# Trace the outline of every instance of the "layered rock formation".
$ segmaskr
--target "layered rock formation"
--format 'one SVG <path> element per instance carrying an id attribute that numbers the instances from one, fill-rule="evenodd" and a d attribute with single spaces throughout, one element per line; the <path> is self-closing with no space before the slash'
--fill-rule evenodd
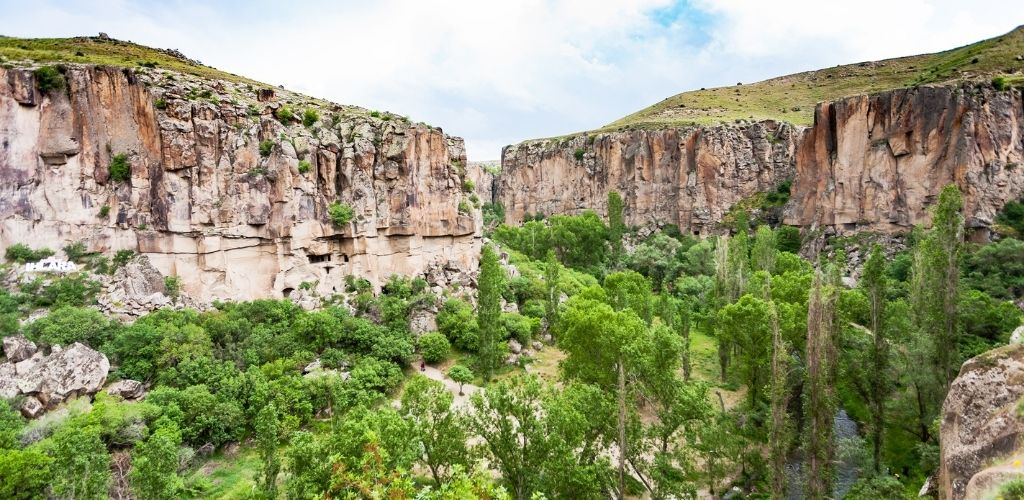
<path id="1" fill-rule="evenodd" d="M 941 449 L 938 488 L 940 498 L 951 500 L 993 498 L 1000 484 L 1013 479 L 1024 479 L 1024 451 L 1018 443 L 1024 434 L 1024 417 L 1020 411 L 1024 390 L 1024 345 L 1014 344 L 981 355 L 964 363 L 957 378 L 953 381 L 942 408 L 940 436 Z"/>
<path id="2" fill-rule="evenodd" d="M 0 398 L 13 398 L 21 395 L 25 396 L 21 411 L 28 417 L 33 418 L 71 397 L 94 394 L 102 388 L 110 369 L 110 364 L 105 355 L 77 342 L 66 348 L 53 346 L 48 356 L 36 350 L 36 346 L 23 337 L 7 337 L 3 342 L 6 361 L 0 363 Z M 31 351 L 28 357 L 22 356 Z"/>
<path id="3" fill-rule="evenodd" d="M 108 253 L 127 248 L 146 255 L 162 274 L 180 276 L 186 293 L 200 300 L 286 296 L 306 281 L 325 294 L 341 289 L 345 275 L 356 274 L 378 284 L 391 273 L 418 274 L 435 261 L 452 262 L 465 269 L 475 268 L 479 247 L 478 222 L 473 213 L 459 212 L 466 158 L 463 142 L 436 129 L 389 114 L 371 113 L 241 81 L 210 80 L 158 69 L 133 70 L 87 65 L 66 65 L 67 91 L 40 92 L 29 69 L 0 69 L 0 248 L 16 243 L 57 248 L 71 241 L 83 241 L 90 251 Z M 329 220 L 328 207 L 337 201 L 355 209 L 353 222 L 339 226 Z M 125 182 L 111 176 L 110 164 L 125 155 L 131 173 Z"/>
<path id="4" fill-rule="evenodd" d="M 954 182 L 963 190 L 968 223 L 981 237 L 1003 204 L 1024 194 L 1024 106 L 1019 90 L 997 91 L 988 85 L 967 83 L 960 86 L 903 89 L 823 103 L 816 108 L 814 126 L 801 128 L 774 122 L 675 129 L 622 131 L 508 146 L 503 152 L 503 169 L 496 198 L 505 205 L 510 223 L 519 222 L 524 213 L 569 213 L 592 208 L 603 214 L 608 191 L 617 190 L 625 196 L 627 223 L 639 225 L 676 224 L 694 234 L 712 232 L 724 213 L 739 202 L 761 192 L 770 191 L 784 180 L 792 180 L 791 199 L 784 212 L 784 223 L 811 228 L 828 228 L 836 233 L 868 230 L 886 233 L 900 232 L 929 220 L 928 210 L 943 186 Z"/>

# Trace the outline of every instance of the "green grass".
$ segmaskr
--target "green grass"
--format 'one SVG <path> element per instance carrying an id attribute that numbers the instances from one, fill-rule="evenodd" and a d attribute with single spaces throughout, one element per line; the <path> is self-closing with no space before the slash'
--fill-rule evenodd
<path id="1" fill-rule="evenodd" d="M 242 447 L 238 449 L 237 454 L 230 457 L 225 456 L 220 451 L 185 478 L 186 485 L 204 485 L 198 493 L 197 498 L 250 498 L 257 487 L 256 481 L 261 464 L 258 452 L 253 448 Z"/>
<path id="2" fill-rule="evenodd" d="M 742 120 L 776 120 L 801 125 L 812 125 L 816 103 L 851 96 L 928 84 L 940 84 L 967 80 L 989 82 L 996 76 L 1024 70 L 1024 62 L 1015 59 L 1024 52 L 1024 27 L 1019 27 L 1008 34 L 939 53 L 852 64 L 784 76 L 750 84 L 690 91 L 678 94 L 637 112 L 624 117 L 589 133 L 605 132 L 634 128 L 645 129 L 705 125 Z M 1008 76 L 1010 85 L 1021 85 L 1024 76 Z"/>
<path id="3" fill-rule="evenodd" d="M 179 58 L 159 50 L 129 42 L 114 40 L 105 40 L 97 37 L 45 38 L 31 39 L 0 37 L 0 57 L 7 61 L 20 61 L 27 60 L 39 63 L 60 62 L 105 65 L 134 68 L 159 68 L 196 75 L 205 78 L 216 79 L 253 84 L 262 87 L 268 87 L 268 85 L 210 67 Z"/>

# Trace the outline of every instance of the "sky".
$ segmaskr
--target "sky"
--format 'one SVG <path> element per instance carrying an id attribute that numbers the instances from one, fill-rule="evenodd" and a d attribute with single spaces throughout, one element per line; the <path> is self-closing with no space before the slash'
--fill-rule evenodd
<path id="1" fill-rule="evenodd" d="M 402 114 L 465 138 L 470 161 L 499 160 L 502 146 L 527 139 L 560 135 L 597 128 L 672 95 L 691 89 L 749 82 L 828 66 L 943 50 L 1002 34 L 1024 23 L 1024 2 L 983 0 L 859 0 L 855 1 L 737 0 L 518 0 L 224 1 L 171 0 L 147 1 L 0 0 L 0 34 L 23 37 L 65 37 L 106 32 L 112 37 L 161 48 L 175 48 L 207 65 L 332 101 Z"/>

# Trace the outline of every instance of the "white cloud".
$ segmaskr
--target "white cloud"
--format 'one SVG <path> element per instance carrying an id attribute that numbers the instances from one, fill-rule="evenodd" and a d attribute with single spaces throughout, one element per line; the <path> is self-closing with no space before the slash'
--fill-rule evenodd
<path id="1" fill-rule="evenodd" d="M 562 134 L 596 127 L 677 92 L 698 87 L 749 81 L 827 65 L 944 49 L 1010 30 L 1015 19 L 1024 19 L 1024 7 L 1000 2 L 892 1 L 825 2 L 696 0 L 689 8 L 675 8 L 670 0 L 528 0 L 513 2 L 458 0 L 431 2 L 384 0 L 373 2 L 351 1 L 206 3 L 195 0 L 164 2 L 128 2 L 42 1 L 28 8 L 12 1 L 0 0 L 0 33 L 18 36 L 66 36 L 106 31 L 115 37 L 160 47 L 172 47 L 219 68 L 337 101 L 406 114 L 467 138 L 471 159 L 497 159 L 501 145 L 532 137 Z"/>

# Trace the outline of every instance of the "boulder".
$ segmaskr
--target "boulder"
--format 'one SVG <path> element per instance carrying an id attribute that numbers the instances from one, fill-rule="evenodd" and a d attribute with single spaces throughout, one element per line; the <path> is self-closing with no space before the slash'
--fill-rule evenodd
<path id="1" fill-rule="evenodd" d="M 316 359 L 305 366 L 302 373 L 309 373 L 322 370 L 322 365 L 320 360 Z"/>
<path id="2" fill-rule="evenodd" d="M 23 360 L 14 364 L 16 373 L 21 376 L 24 376 L 31 372 L 45 357 L 41 352 L 36 352 L 32 357 Z"/>
<path id="3" fill-rule="evenodd" d="M 539 341 L 532 341 L 532 346 L 535 351 L 539 351 L 543 349 L 543 345 L 544 344 Z"/>
<path id="4" fill-rule="evenodd" d="M 22 402 L 21 411 L 22 415 L 28 418 L 33 419 L 41 415 L 45 409 L 44 405 L 35 397 L 29 396 Z"/>
<path id="5" fill-rule="evenodd" d="M 16 335 L 3 338 L 3 351 L 8 361 L 16 363 L 29 358 L 36 353 L 37 349 L 36 345 L 25 337 L 21 335 Z"/>
<path id="6" fill-rule="evenodd" d="M 1011 333 L 1009 340 L 1009 344 L 1017 344 L 1024 343 L 1024 325 L 1020 325 Z"/>
<path id="7" fill-rule="evenodd" d="M 34 395 L 49 408 L 74 395 L 93 394 L 103 387 L 111 365 L 106 356 L 80 343 L 76 343 L 66 349 L 60 350 L 55 346 L 50 355 L 40 360 L 28 373 L 16 375 L 16 383 L 20 393 Z"/>
<path id="8" fill-rule="evenodd" d="M 20 393 L 17 382 L 17 373 L 14 363 L 0 363 L 0 398 L 9 399 L 16 397 Z"/>
<path id="9" fill-rule="evenodd" d="M 940 457 L 938 485 L 940 499 L 959 500 L 970 498 L 983 498 L 1004 481 L 1012 477 L 1024 479 L 1024 468 L 1007 466 L 1020 453 L 1017 443 L 1024 434 L 1024 418 L 1018 414 L 1017 407 L 1024 395 L 1024 344 L 1012 344 L 980 355 L 964 363 L 957 378 L 953 381 L 942 408 L 940 431 Z"/>
<path id="10" fill-rule="evenodd" d="M 115 382 L 107 387 L 107 393 L 111 395 L 120 397 L 126 400 L 132 400 L 137 399 L 143 396 L 145 392 L 143 384 L 138 381 L 127 379 L 126 379 Z"/>
<path id="11" fill-rule="evenodd" d="M 437 331 L 436 317 L 436 313 L 429 310 L 422 309 L 418 309 L 410 312 L 409 323 L 409 328 L 412 333 L 417 335 Z"/>
<path id="12" fill-rule="evenodd" d="M 510 352 L 514 354 L 520 354 L 522 351 L 522 345 L 515 339 L 510 339 L 508 342 L 508 347 Z"/>

